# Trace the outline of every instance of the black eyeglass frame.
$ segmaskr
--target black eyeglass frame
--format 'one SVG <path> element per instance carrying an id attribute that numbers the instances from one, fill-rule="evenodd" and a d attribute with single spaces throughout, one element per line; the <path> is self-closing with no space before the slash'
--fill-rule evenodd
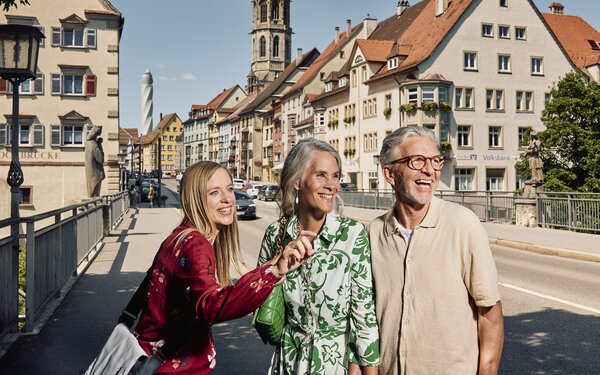
<path id="1" fill-rule="evenodd" d="M 429 161 L 432 167 L 435 171 L 439 171 L 443 168 L 445 161 L 445 157 L 442 155 L 436 155 L 432 157 L 427 157 L 423 155 L 418 154 L 416 155 L 410 155 L 387 163 L 387 165 L 393 165 L 399 163 L 407 163 L 408 168 L 415 170 L 420 170 L 424 168 L 427 161 Z M 423 159 L 423 164 L 420 168 L 416 168 L 413 164 L 417 158 Z M 433 162 L 435 158 L 440 159 L 439 163 L 439 167 L 436 168 Z"/>

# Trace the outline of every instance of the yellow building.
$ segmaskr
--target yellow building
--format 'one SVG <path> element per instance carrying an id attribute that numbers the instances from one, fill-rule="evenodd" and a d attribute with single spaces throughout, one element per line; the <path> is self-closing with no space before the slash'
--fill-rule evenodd
<path id="1" fill-rule="evenodd" d="M 142 137 L 143 157 L 143 171 L 147 173 L 158 169 L 158 158 L 160 154 L 160 164 L 162 172 L 170 172 L 173 176 L 178 169 L 176 164 L 177 142 L 177 138 L 183 134 L 183 124 L 177 114 L 173 113 L 162 117 L 158 125 L 150 132 Z M 159 145 L 160 140 L 160 153 L 158 153 Z"/>

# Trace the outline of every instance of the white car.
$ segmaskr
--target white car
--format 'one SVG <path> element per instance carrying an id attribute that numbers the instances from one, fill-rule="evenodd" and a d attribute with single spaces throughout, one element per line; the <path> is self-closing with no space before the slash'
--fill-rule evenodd
<path id="1" fill-rule="evenodd" d="M 183 172 L 178 172 L 176 175 L 176 181 L 179 182 L 180 182 L 183 176 Z"/>
<path id="2" fill-rule="evenodd" d="M 238 189 L 239 190 L 243 188 L 244 183 L 243 179 L 238 179 L 234 178 L 233 181 L 233 185 L 234 189 Z"/>
<path id="3" fill-rule="evenodd" d="M 246 190 L 246 191 L 251 198 L 256 199 L 258 196 L 259 188 L 263 185 L 261 184 L 253 184 L 251 187 Z"/>

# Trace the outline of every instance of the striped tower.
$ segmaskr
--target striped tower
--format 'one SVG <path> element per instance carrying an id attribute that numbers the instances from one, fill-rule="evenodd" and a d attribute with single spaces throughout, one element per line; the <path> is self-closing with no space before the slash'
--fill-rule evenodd
<path id="1" fill-rule="evenodd" d="M 142 109 L 141 135 L 145 135 L 153 130 L 153 121 L 152 117 L 153 107 L 153 81 L 152 76 L 149 70 L 147 70 L 142 74 L 141 87 Z"/>

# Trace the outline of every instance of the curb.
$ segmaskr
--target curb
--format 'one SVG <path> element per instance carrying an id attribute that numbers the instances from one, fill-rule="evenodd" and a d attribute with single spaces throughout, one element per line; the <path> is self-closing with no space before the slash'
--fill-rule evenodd
<path id="1" fill-rule="evenodd" d="M 600 255 L 565 249 L 547 246 L 537 245 L 515 241 L 491 237 L 489 239 L 490 244 L 494 244 L 515 249 L 537 253 L 543 255 L 548 255 L 577 260 L 595 262 L 600 263 Z M 366 225 L 372 220 L 369 219 L 361 218 L 350 216 L 354 219 Z"/>

